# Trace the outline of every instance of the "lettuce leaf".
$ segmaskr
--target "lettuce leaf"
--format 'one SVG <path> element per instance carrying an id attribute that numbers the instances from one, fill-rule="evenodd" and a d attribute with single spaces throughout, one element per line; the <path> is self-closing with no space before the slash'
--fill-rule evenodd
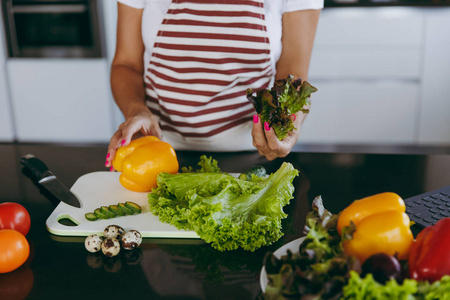
<path id="1" fill-rule="evenodd" d="M 264 89 L 247 89 L 247 99 L 253 104 L 256 111 L 261 117 L 262 122 L 268 122 L 275 132 L 280 141 L 283 139 L 292 131 L 297 129 L 289 116 L 300 111 L 307 113 L 310 111 L 304 107 L 310 104 L 309 98 L 312 93 L 318 90 L 305 80 L 303 83 L 301 78 L 294 80 L 294 76 L 290 75 L 286 78 L 275 81 L 274 85 L 270 90 Z"/>
<path id="2" fill-rule="evenodd" d="M 366 278 L 361 278 L 360 275 L 352 271 L 348 283 L 343 290 L 343 299 L 354 300 L 365 299 L 369 300 L 373 299 L 388 300 L 394 299 L 405 300 L 450 300 L 450 276 L 443 276 L 440 280 L 433 283 L 429 283 L 426 281 L 418 281 L 411 279 L 404 279 L 401 284 L 397 283 L 394 279 L 388 281 L 385 285 L 381 284 L 374 280 L 372 274 L 367 274 Z"/>
<path id="3" fill-rule="evenodd" d="M 410 279 L 405 279 L 402 284 L 398 284 L 393 278 L 384 285 L 383 285 L 375 281 L 371 273 L 367 274 L 365 278 L 361 278 L 359 274 L 351 270 L 350 274 L 350 278 L 347 285 L 343 289 L 343 299 L 352 300 L 390 300 L 394 299 L 399 300 L 411 300 L 416 299 L 414 295 L 417 291 L 417 281 Z"/>
<path id="4" fill-rule="evenodd" d="M 211 243 L 212 247 L 221 251 L 238 249 L 240 247 L 245 250 L 253 251 L 265 245 L 269 245 L 280 238 L 283 234 L 281 230 L 281 220 L 287 217 L 282 208 L 289 203 L 293 196 L 294 188 L 292 182 L 299 172 L 289 163 L 284 162 L 277 171 L 262 181 L 255 182 L 238 179 L 226 173 L 214 172 L 193 172 L 174 174 L 161 173 L 157 178 L 158 186 L 148 196 L 151 211 L 154 215 L 158 215 L 161 221 L 172 224 L 179 229 L 191 230 L 196 232 L 206 243 Z"/>
<path id="5" fill-rule="evenodd" d="M 418 283 L 418 294 L 417 299 L 432 300 L 450 300 L 450 275 L 445 275 L 440 280 L 433 283 L 429 283 L 426 281 L 422 281 Z"/>
<path id="6" fill-rule="evenodd" d="M 217 161 L 211 157 L 207 157 L 206 155 L 202 155 L 198 164 L 199 168 L 195 171 L 191 166 L 187 167 L 182 167 L 182 173 L 196 172 L 199 173 L 216 173 L 221 172 L 220 168 Z"/>
<path id="7" fill-rule="evenodd" d="M 270 252 L 267 253 L 264 261 L 269 283 L 266 287 L 264 299 L 338 299 L 342 293 L 342 288 L 348 281 L 350 271 L 360 272 L 359 262 L 353 257 L 346 255 L 342 246 L 340 236 L 336 228 L 338 216 L 325 209 L 320 195 L 313 200 L 312 209 L 307 215 L 304 228 L 305 238 L 301 244 L 298 253 L 293 253 L 289 251 L 279 259 Z"/>

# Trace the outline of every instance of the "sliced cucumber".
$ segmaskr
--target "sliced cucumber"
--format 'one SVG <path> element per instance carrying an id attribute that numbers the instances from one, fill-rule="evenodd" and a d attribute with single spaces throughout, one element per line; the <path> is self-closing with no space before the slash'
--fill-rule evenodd
<path id="1" fill-rule="evenodd" d="M 118 205 L 109 205 L 109 211 L 110 211 L 116 215 L 117 216 L 125 216 L 125 212 L 123 212 L 123 211 L 119 209 Z"/>
<path id="2" fill-rule="evenodd" d="M 243 180 L 247 180 L 247 174 L 245 173 L 241 173 L 238 178 L 238 179 Z"/>
<path id="3" fill-rule="evenodd" d="M 109 216 L 106 215 L 101 212 L 100 208 L 98 208 L 94 210 L 94 214 L 100 219 L 109 219 Z"/>
<path id="4" fill-rule="evenodd" d="M 130 209 L 135 213 L 141 213 L 142 209 L 141 206 L 133 202 L 127 201 L 126 203 L 125 201 L 125 206 Z"/>
<path id="5" fill-rule="evenodd" d="M 119 209 L 123 211 L 126 215 L 133 215 L 134 213 L 134 211 L 126 206 L 125 203 L 119 203 L 118 206 Z"/>
<path id="6" fill-rule="evenodd" d="M 85 216 L 86 219 L 90 221 L 94 221 L 98 219 L 98 216 L 94 215 L 96 214 L 91 212 L 90 213 L 86 213 Z"/>
<path id="7" fill-rule="evenodd" d="M 116 205 L 102 206 L 99 208 L 95 209 L 93 213 L 91 212 L 85 214 L 85 218 L 90 221 L 94 221 L 100 219 L 107 219 L 114 218 L 119 216 L 132 215 L 136 213 L 139 214 L 142 210 L 141 206 L 133 202 L 128 201 L 124 203 L 120 203 Z"/>
<path id="8" fill-rule="evenodd" d="M 107 216 L 109 217 L 107 218 L 112 218 L 117 217 L 115 216 L 117 215 L 112 212 L 108 210 L 110 209 L 106 206 L 101 206 L 100 208 L 100 212 Z"/>

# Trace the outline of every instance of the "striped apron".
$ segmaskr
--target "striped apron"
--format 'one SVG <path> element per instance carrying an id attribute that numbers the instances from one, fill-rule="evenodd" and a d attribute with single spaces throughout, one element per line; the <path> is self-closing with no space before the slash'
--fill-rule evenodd
<path id="1" fill-rule="evenodd" d="M 158 116 L 163 138 L 177 149 L 210 150 L 245 150 L 254 149 L 251 145 L 251 136 L 252 116 L 255 112 L 252 105 L 246 98 L 246 88 L 266 88 L 270 86 L 273 78 L 273 72 L 270 60 L 270 45 L 265 23 L 264 0 L 173 0 L 159 29 L 148 68 L 145 73 L 147 104 L 151 111 Z"/>

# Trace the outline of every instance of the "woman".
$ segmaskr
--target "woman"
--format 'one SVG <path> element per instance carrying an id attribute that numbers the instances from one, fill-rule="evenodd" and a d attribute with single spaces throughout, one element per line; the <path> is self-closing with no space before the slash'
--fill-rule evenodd
<path id="1" fill-rule="evenodd" d="M 267 123 L 263 125 L 246 96 L 246 88 L 271 88 L 274 79 L 285 78 L 288 74 L 307 79 L 309 65 L 315 33 L 323 0 L 118 0 L 117 46 L 111 72 L 111 84 L 114 98 L 125 119 L 111 139 L 107 154 L 106 167 L 110 167 L 116 150 L 138 135 L 153 135 L 169 143 L 176 149 L 187 149 L 207 151 L 232 151 L 256 149 L 269 160 L 286 156 L 298 140 L 301 126 L 306 116 L 301 113 L 291 116 L 297 129 L 280 142 Z"/>

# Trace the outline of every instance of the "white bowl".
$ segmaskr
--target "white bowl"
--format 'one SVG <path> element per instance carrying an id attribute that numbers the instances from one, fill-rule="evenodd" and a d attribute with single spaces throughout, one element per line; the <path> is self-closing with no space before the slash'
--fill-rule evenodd
<path id="1" fill-rule="evenodd" d="M 305 239 L 307 237 L 301 237 L 286 244 L 279 248 L 273 253 L 276 258 L 280 259 L 282 256 L 287 254 L 287 250 L 291 250 L 292 253 L 299 253 L 299 247 Z M 267 273 L 265 267 L 264 265 L 260 273 L 260 282 L 261 288 L 263 293 L 265 293 L 265 289 L 268 284 L 268 280 Z"/>

